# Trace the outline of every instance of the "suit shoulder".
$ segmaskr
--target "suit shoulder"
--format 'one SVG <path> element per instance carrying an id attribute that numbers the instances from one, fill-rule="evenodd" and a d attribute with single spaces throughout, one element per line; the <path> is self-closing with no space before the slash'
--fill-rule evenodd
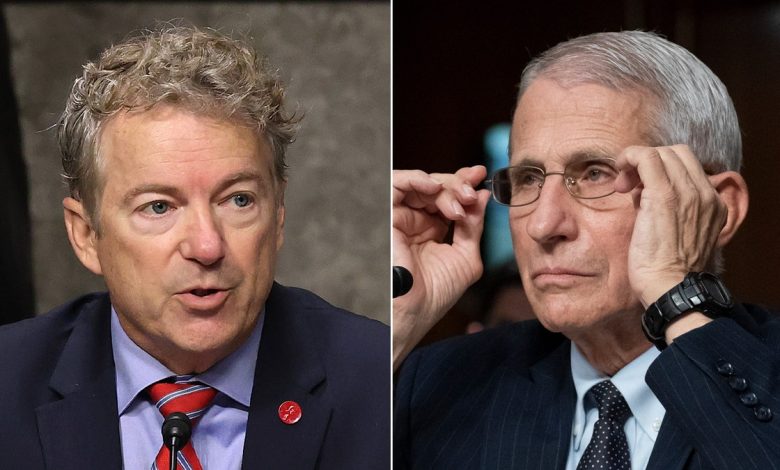
<path id="1" fill-rule="evenodd" d="M 378 321 L 364 317 L 332 305 L 317 295 L 305 289 L 283 286 L 275 284 L 270 296 L 268 308 L 286 315 L 294 315 L 299 323 L 299 327 L 308 332 L 312 342 L 318 344 L 321 349 L 328 351 L 327 357 L 335 359 L 340 357 L 352 361 L 367 361 L 374 364 L 382 360 L 389 368 L 390 331 L 388 326 Z"/>
<path id="2" fill-rule="evenodd" d="M 529 367 L 558 347 L 565 339 L 562 335 L 548 331 L 536 320 L 529 320 L 502 327 L 489 329 L 473 334 L 462 335 L 419 348 L 409 357 L 416 362 L 416 367 L 430 371 L 458 364 L 460 368 L 490 372 L 510 358 L 514 366 L 522 369 Z"/>
<path id="3" fill-rule="evenodd" d="M 316 294 L 305 289 L 293 287 L 287 287 L 276 284 L 272 292 L 274 302 L 280 302 L 288 306 L 288 310 L 295 309 L 305 313 L 308 320 L 324 326 L 330 325 L 347 330 L 342 333 L 347 335 L 353 330 L 360 330 L 361 335 L 370 337 L 379 336 L 387 336 L 389 332 L 389 327 L 381 322 L 354 313 L 338 307 L 334 306 Z"/>
<path id="4" fill-rule="evenodd" d="M 9 403 L 16 403 L 14 396 L 21 402 L 38 399 L 49 381 L 51 375 L 58 363 L 62 352 L 81 316 L 90 313 L 99 314 L 110 306 L 107 294 L 90 294 L 76 299 L 39 316 L 0 327 L 0 395 L 4 395 Z"/>
<path id="5" fill-rule="evenodd" d="M 0 351 L 7 353 L 13 353 L 17 351 L 23 351 L 28 354 L 37 349 L 49 349 L 56 348 L 58 338 L 65 339 L 70 333 L 79 316 L 83 311 L 101 308 L 109 305 L 108 295 L 104 293 L 93 293 L 79 297 L 44 314 L 0 327 Z M 6 354 L 0 354 L 0 361 L 10 356 Z"/>
<path id="6" fill-rule="evenodd" d="M 764 333 L 773 333 L 777 334 L 780 327 L 780 313 L 770 310 L 763 306 L 752 304 L 744 303 L 738 305 L 734 320 L 750 332 L 760 336 Z M 767 331 L 768 328 L 772 330 Z"/>

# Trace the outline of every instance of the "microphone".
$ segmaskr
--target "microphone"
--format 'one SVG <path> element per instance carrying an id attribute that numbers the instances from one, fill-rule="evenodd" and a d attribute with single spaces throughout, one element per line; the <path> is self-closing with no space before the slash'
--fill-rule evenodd
<path id="1" fill-rule="evenodd" d="M 178 412 L 174 412 L 167 416 L 163 423 L 161 431 L 164 443 L 170 450 L 170 470 L 176 470 L 177 466 L 177 453 L 186 445 L 190 438 L 192 430 L 191 422 L 188 416 L 184 413 Z"/>
<path id="2" fill-rule="evenodd" d="M 401 266 L 393 266 L 393 298 L 394 298 L 407 294 L 412 287 L 413 283 L 413 277 L 409 270 Z"/>

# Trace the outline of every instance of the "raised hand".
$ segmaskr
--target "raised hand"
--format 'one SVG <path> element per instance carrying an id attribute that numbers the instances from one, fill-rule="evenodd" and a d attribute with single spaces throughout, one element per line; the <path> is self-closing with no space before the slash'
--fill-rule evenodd
<path id="1" fill-rule="evenodd" d="M 688 272 L 706 270 L 718 247 L 725 245 L 737 229 L 747 212 L 747 189 L 743 179 L 738 173 L 731 171 L 707 175 L 700 162 L 685 144 L 666 147 L 627 147 L 618 158 L 617 163 L 621 173 L 616 183 L 616 191 L 626 193 L 632 190 L 638 210 L 628 254 L 629 282 L 645 308 L 682 280 Z"/>
<path id="2" fill-rule="evenodd" d="M 489 191 L 473 189 L 487 176 L 483 165 L 458 170 L 455 174 L 429 174 L 416 170 L 395 170 L 393 176 L 393 265 L 406 267 L 412 274 L 415 282 L 408 293 L 393 300 L 393 328 L 394 368 L 398 366 L 429 329 L 442 317 L 461 296 L 467 287 L 478 279 L 482 272 L 479 244 L 482 232 L 485 208 L 489 197 Z M 451 242 L 446 239 L 451 232 Z"/>

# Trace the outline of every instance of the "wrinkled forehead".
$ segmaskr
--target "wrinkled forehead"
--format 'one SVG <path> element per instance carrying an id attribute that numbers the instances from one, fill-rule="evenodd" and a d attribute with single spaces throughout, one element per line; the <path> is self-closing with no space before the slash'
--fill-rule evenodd
<path id="1" fill-rule="evenodd" d="M 618 91 L 601 85 L 588 83 L 565 87 L 552 80 L 537 79 L 528 88 L 518 101 L 513 118 L 510 138 L 509 155 L 511 165 L 528 164 L 550 169 L 559 169 L 571 162 L 592 159 L 616 158 L 622 149 L 631 145 L 652 145 L 654 100 L 646 94 L 632 90 Z"/>
<path id="2" fill-rule="evenodd" d="M 114 116 L 102 129 L 98 150 L 101 194 L 109 185 L 137 183 L 141 183 L 170 184 L 174 176 L 191 182 L 197 180 L 201 186 L 206 187 L 219 177 L 217 169 L 235 172 L 252 172 L 262 175 L 262 179 L 276 192 L 278 184 L 271 145 L 253 130 L 239 122 L 203 115 L 178 107 L 155 107 L 145 110 L 134 110 Z"/>
<path id="3" fill-rule="evenodd" d="M 177 103 L 162 102 L 149 106 L 139 106 L 118 112 L 103 122 L 96 140 L 96 151 L 104 166 L 107 157 L 117 152 L 106 152 L 117 140 L 122 140 L 125 147 L 130 146 L 141 146 L 148 147 L 151 142 L 162 144 L 167 141 L 194 142 L 203 141 L 203 146 L 208 147 L 208 140 L 216 135 L 224 135 L 229 140 L 244 142 L 245 150 L 260 155 L 269 155 L 270 172 L 275 175 L 273 160 L 273 150 L 269 140 L 257 124 L 238 116 L 231 116 L 217 109 L 206 110 Z M 139 133 L 147 137 L 146 141 L 140 137 Z M 236 139 L 239 135 L 250 138 Z M 147 158 L 154 159 L 154 155 L 147 155 Z"/>
<path id="4" fill-rule="evenodd" d="M 572 169 L 595 162 L 603 162 L 610 165 L 614 165 L 616 155 L 608 149 L 593 146 L 593 147 L 577 149 L 571 153 L 565 154 L 558 154 L 547 157 L 529 154 L 517 157 L 511 160 L 512 166 L 522 166 L 535 167 L 547 171 L 554 171 L 566 168 Z"/>

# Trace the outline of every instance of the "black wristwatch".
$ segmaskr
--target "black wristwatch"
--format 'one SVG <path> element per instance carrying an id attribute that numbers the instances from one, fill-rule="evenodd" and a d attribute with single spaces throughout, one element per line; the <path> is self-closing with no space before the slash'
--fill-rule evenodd
<path id="1" fill-rule="evenodd" d="M 705 272 L 690 272 L 682 282 L 674 287 L 649 306 L 642 318 L 642 328 L 647 338 L 660 350 L 666 349 L 665 331 L 670 324 L 692 310 L 700 312 L 711 318 L 715 318 L 727 315 L 733 306 L 732 296 L 718 276 Z"/>

